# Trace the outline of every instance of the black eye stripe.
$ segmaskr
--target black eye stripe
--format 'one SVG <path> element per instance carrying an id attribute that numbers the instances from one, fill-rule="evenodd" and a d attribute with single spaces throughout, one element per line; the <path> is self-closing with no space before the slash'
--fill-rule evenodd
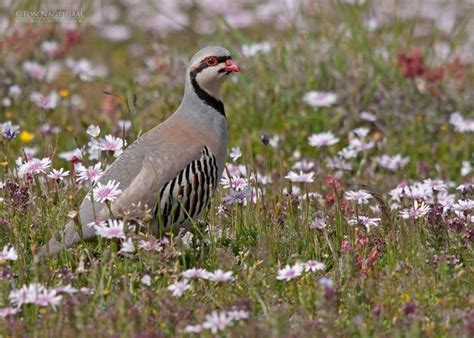
<path id="1" fill-rule="evenodd" d="M 218 63 L 221 63 L 231 59 L 233 58 L 230 56 L 217 56 L 219 57 L 214 57 L 217 59 Z M 201 63 L 205 63 L 208 58 L 213 56 L 208 56 L 201 60 Z"/>

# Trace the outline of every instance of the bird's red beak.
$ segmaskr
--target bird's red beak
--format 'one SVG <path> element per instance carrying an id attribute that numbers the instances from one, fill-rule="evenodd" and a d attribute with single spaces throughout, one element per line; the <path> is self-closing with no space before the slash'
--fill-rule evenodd
<path id="1" fill-rule="evenodd" d="M 225 60 L 226 66 L 224 69 L 226 73 L 236 72 L 240 72 L 240 67 L 235 63 L 234 63 L 232 59 Z"/>

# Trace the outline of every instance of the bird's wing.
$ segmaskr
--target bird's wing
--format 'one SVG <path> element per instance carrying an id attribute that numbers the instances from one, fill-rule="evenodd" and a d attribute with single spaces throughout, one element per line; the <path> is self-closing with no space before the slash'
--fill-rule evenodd
<path id="1" fill-rule="evenodd" d="M 159 153 L 152 153 L 144 158 L 142 168 L 138 174 L 132 181 L 128 187 L 120 194 L 117 200 L 112 203 L 111 209 L 114 216 L 126 213 L 133 218 L 134 216 L 134 210 L 139 203 L 144 207 L 154 210 L 156 207 L 160 197 L 160 190 L 165 184 L 174 180 L 192 163 L 199 160 L 203 155 L 203 149 L 208 149 L 202 144 L 188 144 L 185 146 L 178 143 L 167 143 L 162 145 Z M 107 207 L 104 207 L 98 217 L 99 220 L 107 219 L 111 217 L 110 212 Z"/>

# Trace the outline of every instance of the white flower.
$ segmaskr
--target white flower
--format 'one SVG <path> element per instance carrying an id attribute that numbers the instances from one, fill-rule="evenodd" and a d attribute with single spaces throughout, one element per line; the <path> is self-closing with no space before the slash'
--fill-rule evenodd
<path id="1" fill-rule="evenodd" d="M 296 264 L 292 266 L 286 264 L 285 268 L 279 270 L 276 279 L 278 280 L 282 280 L 289 281 L 300 276 L 302 276 L 301 275 L 303 271 L 303 265 L 301 264 Z"/>
<path id="2" fill-rule="evenodd" d="M 360 113 L 361 120 L 362 119 L 369 122 L 374 122 L 378 119 L 377 118 L 375 115 L 365 111 L 364 111 Z"/>
<path id="3" fill-rule="evenodd" d="M 233 273 L 233 271 L 229 271 L 225 272 L 223 270 L 219 269 L 218 269 L 211 273 L 210 271 L 207 275 L 207 279 L 211 281 L 220 282 L 222 283 L 234 280 Z"/>
<path id="4" fill-rule="evenodd" d="M 176 281 L 175 283 L 168 286 L 167 288 L 172 294 L 174 296 L 179 298 L 180 297 L 184 294 L 184 292 L 190 288 L 189 281 L 188 279 L 185 279 L 181 281 Z"/>
<path id="5" fill-rule="evenodd" d="M 316 134 L 312 134 L 308 139 L 309 145 L 316 147 L 330 146 L 335 144 L 339 142 L 339 138 L 335 137 L 333 133 L 329 131 L 330 132 L 324 132 Z"/>
<path id="6" fill-rule="evenodd" d="M 46 109 L 55 109 L 59 103 L 60 97 L 57 92 L 53 91 L 48 95 L 42 95 L 41 93 L 35 92 L 31 93 L 30 97 L 31 101 L 35 103 L 39 108 Z"/>
<path id="7" fill-rule="evenodd" d="M 232 324 L 232 319 L 224 312 L 219 313 L 216 311 L 211 312 L 213 313 L 205 315 L 205 320 L 202 326 L 207 329 L 210 329 L 213 334 L 217 333 L 219 331 L 223 330 L 228 326 Z"/>
<path id="8" fill-rule="evenodd" d="M 303 159 L 303 160 L 295 162 L 292 167 L 292 169 L 304 171 L 305 172 L 310 171 L 315 167 L 315 163 L 314 161 L 310 161 Z"/>
<path id="9" fill-rule="evenodd" d="M 126 146 L 126 142 L 122 139 L 111 135 L 106 135 L 104 139 L 99 140 L 99 144 L 98 145 L 99 149 L 103 151 L 113 151 L 114 153 L 114 157 L 118 157 L 122 152 L 124 147 Z"/>
<path id="10" fill-rule="evenodd" d="M 105 222 L 101 222 L 98 224 L 93 224 L 94 227 L 98 236 L 105 238 L 111 239 L 114 238 L 120 238 L 124 239 L 125 238 L 124 227 L 124 222 L 121 220 L 113 220 L 109 219 L 107 223 Z"/>
<path id="11" fill-rule="evenodd" d="M 241 150 L 240 147 L 232 147 L 229 155 L 232 159 L 234 162 L 239 158 L 242 156 Z"/>
<path id="12" fill-rule="evenodd" d="M 423 202 L 419 205 L 417 199 L 416 201 L 415 199 L 414 204 L 411 208 L 400 211 L 400 216 L 401 214 L 402 218 L 407 219 L 412 218 L 417 219 L 424 216 L 429 212 L 430 208 Z"/>
<path id="13" fill-rule="evenodd" d="M 249 313 L 248 311 L 240 310 L 230 310 L 232 311 L 228 311 L 227 314 L 233 321 L 238 321 L 243 319 L 247 319 L 249 317 Z"/>
<path id="14" fill-rule="evenodd" d="M 379 226 L 379 222 L 381 221 L 381 218 L 371 218 L 364 216 L 359 216 L 359 220 L 356 219 L 356 218 L 349 220 L 349 224 L 356 225 L 361 224 L 359 225 L 364 225 L 369 231 L 371 227 L 375 227 Z"/>
<path id="15" fill-rule="evenodd" d="M 368 200 L 372 198 L 372 195 L 368 192 L 364 190 L 360 190 L 356 191 L 347 191 L 345 194 L 347 200 L 351 200 L 356 202 L 358 204 L 368 204 L 369 202 Z"/>
<path id="16" fill-rule="evenodd" d="M 51 306 L 55 309 L 59 304 L 62 298 L 62 296 L 57 294 L 57 291 L 53 289 L 54 290 L 45 290 L 42 292 L 37 294 L 34 303 L 39 306 Z"/>
<path id="17" fill-rule="evenodd" d="M 40 284 L 35 283 L 28 286 L 23 285 L 21 289 L 11 291 L 9 295 L 10 302 L 18 307 L 24 304 L 35 304 L 39 306 L 51 306 L 55 308 L 59 303 L 62 298 L 62 295 L 57 295 L 57 291 L 54 289 L 49 290 Z"/>
<path id="18" fill-rule="evenodd" d="M 1 253 L 0 251 L 0 260 L 10 260 L 14 261 L 17 260 L 18 256 L 16 251 L 14 247 L 9 245 L 5 245 L 2 251 Z"/>
<path id="19" fill-rule="evenodd" d="M 456 211 L 463 212 L 471 211 L 469 210 L 474 209 L 474 200 L 458 200 L 458 202 L 451 207 Z"/>
<path id="20" fill-rule="evenodd" d="M 100 132 L 100 127 L 93 125 L 89 125 L 89 127 L 87 129 L 87 134 L 94 138 L 98 136 L 99 136 Z"/>
<path id="21" fill-rule="evenodd" d="M 359 152 L 363 152 L 367 151 L 371 149 L 375 146 L 375 143 L 373 141 L 367 142 L 358 138 L 354 138 L 350 140 L 349 145 L 350 148 L 355 150 Z"/>
<path id="22" fill-rule="evenodd" d="M 141 240 L 138 247 L 146 251 L 158 251 L 158 252 L 162 250 L 162 248 L 159 241 L 154 237 L 150 236 L 147 240 Z"/>
<path id="23" fill-rule="evenodd" d="M 25 61 L 22 66 L 22 67 L 24 71 L 29 77 L 34 78 L 38 80 L 44 80 L 46 76 L 47 70 L 46 72 L 46 67 L 36 62 L 32 61 Z"/>
<path id="24" fill-rule="evenodd" d="M 20 131 L 20 126 L 12 124 L 12 122 L 11 121 L 7 121 L 7 122 L 0 124 L 0 130 L 2 135 L 8 140 L 12 140 Z"/>
<path id="25" fill-rule="evenodd" d="M 58 157 L 67 161 L 71 161 L 75 159 L 82 159 L 82 153 L 81 149 L 77 148 L 75 149 L 70 151 L 60 152 L 58 155 Z"/>
<path id="26" fill-rule="evenodd" d="M 69 284 L 67 285 L 61 285 L 56 287 L 55 290 L 58 293 L 63 293 L 67 294 L 71 296 L 77 293 L 78 291 L 78 289 Z"/>
<path id="27" fill-rule="evenodd" d="M 338 155 L 345 159 L 349 159 L 357 157 L 359 150 L 351 147 L 345 147 L 338 152 Z"/>
<path id="28" fill-rule="evenodd" d="M 71 69 L 72 73 L 76 75 L 83 81 L 91 81 L 95 77 L 102 77 L 106 75 L 108 70 L 103 66 L 93 66 L 89 60 L 83 58 L 78 60 L 68 59 L 66 61 L 66 66 Z"/>
<path id="29" fill-rule="evenodd" d="M 10 86 L 8 92 L 8 96 L 15 98 L 19 97 L 22 91 L 22 89 L 17 84 L 13 84 L 15 85 Z"/>
<path id="30" fill-rule="evenodd" d="M 187 333 L 199 333 L 203 330 L 202 325 L 198 324 L 199 325 L 189 325 L 184 328 L 184 332 Z"/>
<path id="31" fill-rule="evenodd" d="M 57 181 L 61 181 L 66 177 L 69 175 L 69 171 L 64 171 L 63 167 L 58 170 L 54 169 L 50 170 L 52 171 L 46 176 L 49 178 Z"/>
<path id="32" fill-rule="evenodd" d="M 142 284 L 147 286 L 151 286 L 151 279 L 150 275 L 146 274 L 141 278 L 140 282 L 142 283 Z"/>
<path id="33" fill-rule="evenodd" d="M 117 127 L 121 132 L 130 130 L 132 126 L 132 122 L 129 120 L 119 120 L 117 123 Z"/>
<path id="34" fill-rule="evenodd" d="M 463 133 L 468 132 L 473 132 L 474 130 L 474 119 L 471 119 L 465 118 L 459 113 L 461 112 L 455 112 L 451 114 L 449 121 L 454 127 L 455 131 Z"/>
<path id="35" fill-rule="evenodd" d="M 462 176 L 466 176 L 470 174 L 472 171 L 473 170 L 470 161 L 463 161 L 462 164 L 461 170 L 461 174 Z"/>
<path id="36" fill-rule="evenodd" d="M 101 163 L 97 163 L 93 166 L 86 167 L 82 165 L 79 165 L 76 167 L 77 171 L 77 181 L 80 182 L 97 182 L 103 173 L 103 172 L 101 168 Z"/>
<path id="37" fill-rule="evenodd" d="M 399 154 L 398 154 L 394 156 L 384 155 L 377 157 L 373 158 L 375 162 L 376 162 L 382 167 L 392 171 L 403 168 L 409 161 L 409 157 L 403 157 Z"/>
<path id="38" fill-rule="evenodd" d="M 132 240 L 133 239 L 129 237 L 127 240 L 122 243 L 121 248 L 119 252 L 120 254 L 131 253 L 135 252 L 136 249 Z"/>
<path id="39" fill-rule="evenodd" d="M 96 187 L 93 190 L 93 196 L 94 200 L 99 202 L 102 203 L 107 201 L 112 202 L 113 202 L 122 191 L 119 187 L 120 186 L 120 182 L 115 182 L 115 180 L 113 180 L 106 182 L 108 183 L 104 185 L 100 182 L 98 182 Z"/>
<path id="40" fill-rule="evenodd" d="M 278 135 L 275 135 L 269 138 L 269 143 L 272 148 L 278 148 L 279 146 L 282 142 L 282 138 Z"/>
<path id="41" fill-rule="evenodd" d="M 299 173 L 293 172 L 295 171 L 290 171 L 287 176 L 284 177 L 288 179 L 292 182 L 295 183 L 309 183 L 314 182 L 314 174 L 313 172 L 307 173 L 305 173 L 301 171 Z"/>
<path id="42" fill-rule="evenodd" d="M 58 42 L 56 41 L 43 41 L 42 45 L 41 43 L 41 48 L 43 52 L 49 56 L 53 56 L 60 50 L 60 46 Z"/>
<path id="43" fill-rule="evenodd" d="M 272 47 L 270 43 L 265 41 L 266 42 L 263 42 L 251 44 L 242 45 L 242 54 L 247 57 L 251 57 L 256 55 L 260 53 L 265 54 L 269 52 L 270 52 Z"/>
<path id="44" fill-rule="evenodd" d="M 104 38 L 113 42 L 118 42 L 128 40 L 131 36 L 131 32 L 130 28 L 124 25 L 120 24 L 112 24 L 108 25 L 103 25 L 100 31 L 100 35 Z"/>
<path id="45" fill-rule="evenodd" d="M 45 158 L 41 159 L 33 158 L 20 165 L 19 170 L 19 174 L 22 176 L 26 174 L 28 174 L 33 175 L 31 174 L 45 173 L 46 169 L 50 167 L 51 163 L 51 161 L 49 158 Z"/>
<path id="46" fill-rule="evenodd" d="M 304 265 L 304 268 L 306 272 L 312 272 L 324 270 L 326 267 L 327 266 L 323 263 L 312 260 L 309 260 L 311 261 L 307 261 Z"/>
<path id="47" fill-rule="evenodd" d="M 313 107 L 328 107 L 336 103 L 337 101 L 337 96 L 336 94 L 331 92 L 309 91 L 304 95 L 303 100 L 309 105 Z"/>
<path id="48" fill-rule="evenodd" d="M 336 156 L 334 157 L 325 159 L 327 160 L 325 161 L 328 168 L 339 170 L 351 170 L 352 168 L 352 164 Z"/>
<path id="49" fill-rule="evenodd" d="M 208 279 L 208 273 L 206 270 L 202 269 L 191 268 L 181 273 L 182 277 L 188 279 L 197 279 L 199 278 L 204 279 Z"/>

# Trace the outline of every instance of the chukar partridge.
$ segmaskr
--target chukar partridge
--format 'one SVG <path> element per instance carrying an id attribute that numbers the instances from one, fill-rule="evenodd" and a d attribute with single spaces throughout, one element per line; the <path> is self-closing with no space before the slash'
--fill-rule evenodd
<path id="1" fill-rule="evenodd" d="M 193 56 L 187 70 L 184 95 L 178 109 L 169 118 L 140 137 L 124 151 L 106 171 L 98 182 L 105 184 L 111 180 L 119 181 L 122 192 L 112 204 L 110 209 L 104 204 L 85 198 L 80 206 L 79 217 L 84 240 L 95 237 L 95 228 L 87 224 L 109 219 L 113 215 L 132 214 L 137 205 L 147 206 L 162 223 L 165 229 L 182 225 L 199 216 L 210 201 L 212 189 L 215 189 L 223 171 L 227 152 L 227 123 L 224 106 L 221 100 L 220 88 L 230 73 L 240 71 L 239 66 L 233 61 L 229 51 L 221 47 L 213 46 L 202 49 Z M 80 236 L 73 221 L 67 223 L 59 236 L 53 237 L 39 252 L 40 256 L 56 254 L 80 241 Z"/>

